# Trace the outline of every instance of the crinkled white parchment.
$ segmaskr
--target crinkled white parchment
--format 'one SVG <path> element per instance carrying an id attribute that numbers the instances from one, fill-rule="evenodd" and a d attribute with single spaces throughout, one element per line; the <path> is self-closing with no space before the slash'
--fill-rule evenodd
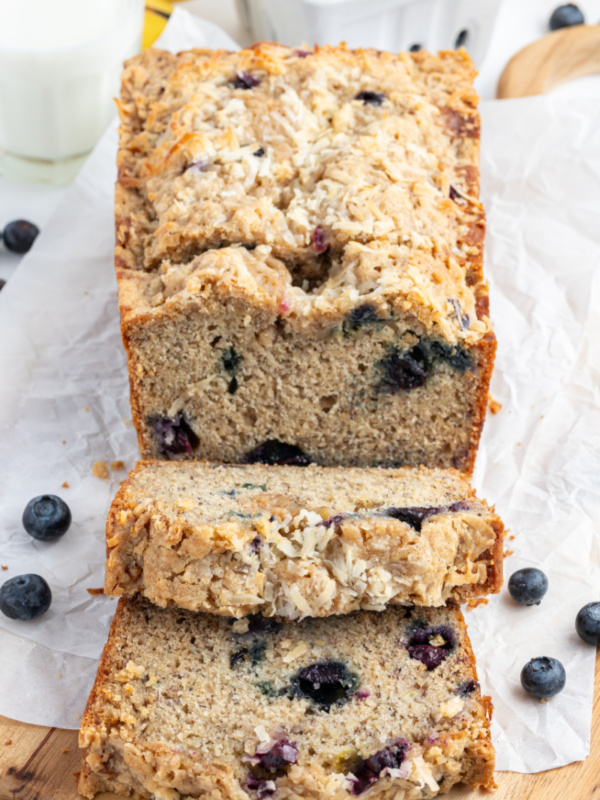
<path id="1" fill-rule="evenodd" d="M 551 586 L 540 607 L 517 607 L 504 592 L 486 605 L 465 613 L 478 661 L 481 682 L 496 704 L 493 728 L 499 768 L 530 772 L 556 767 L 585 757 L 589 750 L 595 650 L 581 643 L 574 631 L 574 615 L 583 604 L 599 598 L 600 558 L 600 147 L 600 107 L 583 100 L 541 98 L 483 103 L 482 192 L 488 215 L 486 264 L 499 349 L 492 390 L 503 409 L 486 423 L 474 480 L 480 493 L 496 506 L 515 538 L 506 544 L 516 552 L 506 562 L 506 574 L 528 564 L 544 568 Z M 76 729 L 107 633 L 115 601 L 86 591 L 103 585 L 104 519 L 123 472 L 115 469 L 107 482 L 91 475 L 93 462 L 122 460 L 129 470 L 138 456 L 135 436 L 130 420 L 126 363 L 120 340 L 112 259 L 113 235 L 112 204 L 116 135 L 112 130 L 100 143 L 70 191 L 0 297 L 0 547 L 0 580 L 26 572 L 41 573 L 51 585 L 54 599 L 48 614 L 29 623 L 0 618 L 0 714 L 27 722 Z M 68 500 L 74 525 L 58 543 L 35 542 L 23 531 L 20 519 L 27 500 L 40 493 L 56 493 Z M 559 657 L 568 672 L 564 693 L 543 705 L 526 696 L 519 686 L 519 671 L 529 658 L 540 655 Z M 214 26 L 204 26 L 178 8 L 168 25 L 166 47 L 233 46 Z"/>

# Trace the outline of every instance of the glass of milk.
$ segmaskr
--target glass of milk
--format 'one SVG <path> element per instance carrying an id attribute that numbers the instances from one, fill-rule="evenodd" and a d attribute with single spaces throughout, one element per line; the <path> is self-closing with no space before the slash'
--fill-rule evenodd
<path id="1" fill-rule="evenodd" d="M 0 161 L 0 170 L 14 177 L 63 183 L 73 178 L 86 156 L 96 143 L 115 115 L 114 97 L 118 95 L 120 74 L 124 60 L 140 50 L 145 0 L 0 0 Z"/>

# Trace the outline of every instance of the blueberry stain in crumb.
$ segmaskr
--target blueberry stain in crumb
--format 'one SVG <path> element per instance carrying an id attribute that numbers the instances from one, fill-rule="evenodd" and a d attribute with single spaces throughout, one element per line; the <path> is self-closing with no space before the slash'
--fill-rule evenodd
<path id="1" fill-rule="evenodd" d="M 243 71 L 238 73 L 237 72 L 232 84 L 234 89 L 250 90 L 260 85 L 261 79 L 247 72 Z"/>
<path id="2" fill-rule="evenodd" d="M 374 323 L 378 321 L 377 310 L 374 306 L 368 303 L 365 303 L 352 309 L 347 315 L 344 324 L 344 328 L 346 332 L 359 330 L 362 326 Z"/>
<path id="3" fill-rule="evenodd" d="M 360 795 L 377 781 L 383 772 L 389 769 L 398 769 L 404 761 L 410 748 L 409 743 L 404 739 L 399 739 L 365 759 L 360 757 L 350 765 L 350 771 L 354 777 L 349 777 L 352 784 L 352 794 Z"/>
<path id="4" fill-rule="evenodd" d="M 313 462 L 298 446 L 272 439 L 266 441 L 249 452 L 246 456 L 246 463 L 259 463 L 271 465 L 306 466 Z"/>
<path id="5" fill-rule="evenodd" d="M 46 612 L 51 605 L 52 595 L 49 585 L 41 576 L 34 574 L 23 574 L 10 579 L 0 586 L 0 611 L 9 618 L 27 621 L 37 618 Z"/>
<path id="6" fill-rule="evenodd" d="M 290 690 L 291 696 L 306 698 L 327 712 L 334 705 L 342 704 L 350 699 L 355 692 L 359 685 L 359 679 L 357 675 L 349 670 L 346 664 L 340 661 L 321 661 L 312 664 L 298 671 L 292 679 Z"/>
<path id="7" fill-rule="evenodd" d="M 328 251 L 329 245 L 326 240 L 326 235 L 324 230 L 321 225 L 317 225 L 313 231 L 312 238 L 312 243 L 314 251 L 319 254 L 323 254 Z"/>
<path id="8" fill-rule="evenodd" d="M 457 694 L 462 697 L 467 697 L 472 694 L 479 689 L 479 683 L 471 678 L 470 680 L 464 681 L 459 684 L 457 690 Z"/>
<path id="9" fill-rule="evenodd" d="M 258 746 L 255 755 L 250 757 L 249 761 L 253 766 L 257 766 L 270 773 L 283 773 L 289 765 L 297 762 L 299 752 L 296 743 L 291 743 L 286 736 L 280 736 L 279 738 Z"/>
<path id="10" fill-rule="evenodd" d="M 153 415 L 148 418 L 148 424 L 152 428 L 159 451 L 165 455 L 191 454 L 200 442 L 189 423 L 184 412 L 178 412 L 174 417 Z"/>
<path id="11" fill-rule="evenodd" d="M 39 233 L 39 228 L 34 224 L 26 220 L 19 219 L 8 223 L 4 229 L 3 234 L 4 243 L 7 249 L 18 254 L 28 253 Z"/>
<path id="12" fill-rule="evenodd" d="M 425 349 L 421 344 L 417 344 L 408 351 L 401 354 L 396 347 L 392 347 L 386 356 L 376 364 L 382 373 L 382 377 L 378 386 L 379 390 L 388 393 L 394 394 L 402 390 L 411 390 L 423 386 L 427 379 L 430 367 L 429 360 Z"/>
<path id="13" fill-rule="evenodd" d="M 452 629 L 448 625 L 430 626 L 423 622 L 417 622 L 406 647 L 410 657 L 419 661 L 424 664 L 428 671 L 431 671 L 440 665 L 456 647 L 456 638 Z"/>
<path id="14" fill-rule="evenodd" d="M 464 372 L 473 368 L 474 362 L 471 354 L 461 347 L 449 345 L 445 343 L 435 341 L 430 344 L 431 353 L 434 357 L 445 362 L 457 372 Z"/>
<path id="15" fill-rule="evenodd" d="M 70 527 L 72 518 L 69 507 L 60 497 L 53 495 L 43 495 L 36 497 L 29 501 L 24 510 L 22 518 L 22 524 L 29 535 L 40 541 L 55 541 L 64 535 Z"/>
<path id="16" fill-rule="evenodd" d="M 275 793 L 276 789 L 276 783 L 271 779 L 261 779 L 250 776 L 247 781 L 246 785 L 248 789 L 256 793 L 257 797 L 261 800 L 266 797 L 268 797 Z"/>
<path id="17" fill-rule="evenodd" d="M 471 505 L 469 501 L 458 501 L 455 503 L 447 506 L 425 507 L 403 507 L 405 508 L 392 507 L 385 510 L 386 515 L 399 520 L 408 524 L 420 533 L 424 521 L 430 517 L 441 513 L 466 511 L 470 509 Z"/>
<path id="18" fill-rule="evenodd" d="M 265 151 L 263 147 L 262 146 L 252 153 L 256 157 L 261 157 L 265 155 Z"/>
<path id="19" fill-rule="evenodd" d="M 367 90 L 360 91 L 355 97 L 356 100 L 361 100 L 364 105 L 368 105 L 381 106 L 385 98 L 385 94 Z"/>

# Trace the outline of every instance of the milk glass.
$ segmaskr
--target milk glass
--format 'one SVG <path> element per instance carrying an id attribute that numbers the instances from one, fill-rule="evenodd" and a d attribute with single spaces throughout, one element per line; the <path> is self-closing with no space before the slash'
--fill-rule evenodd
<path id="1" fill-rule="evenodd" d="M 140 50 L 145 0 L 12 0 L 0 0 L 0 165 L 0 171 L 13 177 L 63 183 L 72 178 L 115 114 L 114 97 L 118 94 L 120 73 L 123 61 Z"/>

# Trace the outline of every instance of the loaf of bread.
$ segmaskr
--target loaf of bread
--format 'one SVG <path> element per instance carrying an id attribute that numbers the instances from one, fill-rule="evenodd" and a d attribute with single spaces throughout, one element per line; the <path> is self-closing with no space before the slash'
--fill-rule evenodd
<path id="1" fill-rule="evenodd" d="M 121 598 L 81 726 L 80 744 L 84 749 L 79 791 L 90 800 L 107 789 L 135 800 L 189 800 L 200 797 L 245 800 L 268 797 L 325 800 L 357 797 L 405 800 L 431 797 L 462 780 L 474 786 L 493 787 L 494 754 L 489 735 L 490 700 L 481 696 L 472 652 L 459 608 L 405 610 L 397 606 L 380 613 L 361 611 L 350 615 L 285 623 L 259 616 L 236 621 L 174 609 L 160 609 L 141 599 Z"/>
<path id="2" fill-rule="evenodd" d="M 494 511 L 478 499 L 465 478 L 455 470 L 310 467 L 248 465 L 239 467 L 198 462 L 162 462 L 140 463 L 122 485 L 112 505 L 107 524 L 106 594 L 142 594 L 158 606 L 169 605 L 239 617 L 258 612 L 267 616 L 279 615 L 291 618 L 347 613 L 360 608 L 380 610 L 390 603 L 438 606 L 501 590 L 504 525 Z"/>
<path id="3" fill-rule="evenodd" d="M 116 191 L 116 260 L 123 339 L 128 355 L 133 416 L 143 457 L 248 462 L 367 466 L 423 465 L 471 471 L 485 414 L 496 342 L 488 318 L 488 291 L 482 275 L 484 214 L 478 199 L 479 116 L 472 82 L 475 71 L 465 51 L 399 54 L 325 46 L 309 52 L 268 43 L 233 53 L 197 49 L 175 55 L 152 49 L 128 61 L 122 82 L 119 175 Z"/>

